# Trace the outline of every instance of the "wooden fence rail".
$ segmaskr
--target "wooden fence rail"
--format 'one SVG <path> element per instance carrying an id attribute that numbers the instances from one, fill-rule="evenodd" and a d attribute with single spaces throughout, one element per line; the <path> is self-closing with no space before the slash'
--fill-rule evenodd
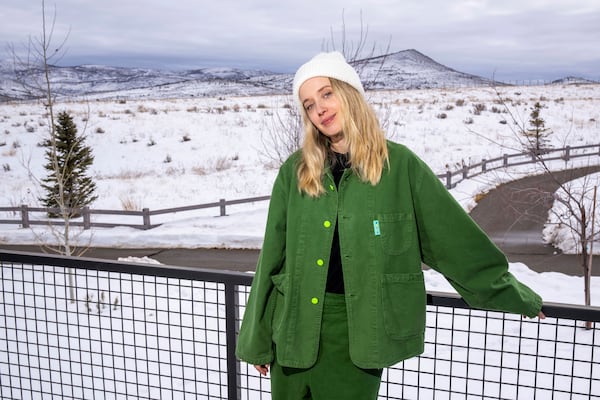
<path id="1" fill-rule="evenodd" d="M 102 227 L 107 228 L 121 226 L 147 230 L 162 224 L 151 224 L 151 217 L 159 215 L 213 208 L 219 208 L 221 216 L 226 216 L 226 206 L 246 203 L 250 203 L 269 200 L 270 196 L 255 197 L 235 200 L 229 200 L 221 199 L 217 202 L 151 211 L 147 208 L 137 211 L 91 209 L 87 207 L 69 211 L 80 216 L 69 220 L 69 225 L 82 227 L 87 230 L 93 227 Z M 488 160 L 484 159 L 479 163 L 467 165 L 460 169 L 443 173 L 437 175 L 445 184 L 448 189 L 454 188 L 461 181 L 498 169 L 535 163 L 545 161 L 562 160 L 566 162 L 573 159 L 582 157 L 597 158 L 600 165 L 600 144 L 569 146 L 559 149 L 547 149 L 536 154 L 531 151 L 503 156 Z M 46 216 L 50 213 L 60 214 L 60 209 L 30 207 L 25 204 L 18 207 L 0 207 L 0 212 L 19 214 L 21 218 L 9 219 L 0 219 L 0 224 L 6 224 L 19 225 L 23 228 L 29 228 L 33 225 L 65 225 L 64 220 L 59 218 L 47 218 L 37 219 L 31 218 L 31 214 L 40 213 Z M 141 218 L 141 224 L 116 223 L 92 221 L 92 215 L 131 216 Z"/>
<path id="2" fill-rule="evenodd" d="M 557 149 L 546 149 L 537 153 L 530 151 L 513 154 L 505 154 L 499 157 L 488 160 L 484 159 L 478 163 L 463 166 L 463 168 L 437 175 L 440 179 L 445 180 L 445 186 L 449 189 L 453 188 L 462 181 L 498 169 L 536 163 L 542 161 L 547 162 L 549 161 L 562 160 L 566 162 L 576 158 L 587 157 L 600 157 L 600 144 L 595 144 L 591 145 L 569 146 Z"/>
<path id="3" fill-rule="evenodd" d="M 139 211 L 110 210 L 92 209 L 86 207 L 79 209 L 67 210 L 74 215 L 80 215 L 80 217 L 70 219 L 69 226 L 75 226 L 82 227 L 87 230 L 93 227 L 102 227 L 107 228 L 120 226 L 125 227 L 130 227 L 138 229 L 151 229 L 162 224 L 151 224 L 151 216 L 219 207 L 220 211 L 220 216 L 226 216 L 226 206 L 232 205 L 269 200 L 271 196 L 261 196 L 244 199 L 232 200 L 220 199 L 218 202 L 196 205 L 150 211 L 147 207 Z M 57 218 L 32 219 L 29 214 L 36 213 L 41 213 L 47 216 L 49 214 L 60 214 L 60 209 L 56 208 L 44 208 L 30 207 L 26 205 L 22 205 L 19 207 L 0 207 L 0 212 L 16 213 L 20 214 L 20 219 L 0 219 L 0 224 L 17 224 L 24 228 L 28 228 L 34 225 L 55 225 L 60 226 L 65 224 L 64 219 Z M 92 215 L 132 216 L 142 218 L 142 224 L 114 223 L 92 221 Z"/>

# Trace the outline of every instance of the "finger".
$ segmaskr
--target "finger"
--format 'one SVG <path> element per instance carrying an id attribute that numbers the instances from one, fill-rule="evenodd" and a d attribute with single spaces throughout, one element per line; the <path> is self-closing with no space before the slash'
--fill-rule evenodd
<path id="1" fill-rule="evenodd" d="M 541 310 L 538 315 L 538 318 L 541 319 L 545 319 L 546 317 L 546 316 Z"/>
<path id="2" fill-rule="evenodd" d="M 266 376 L 268 372 L 269 367 L 268 363 L 267 365 L 254 365 L 255 368 L 261 375 Z"/>

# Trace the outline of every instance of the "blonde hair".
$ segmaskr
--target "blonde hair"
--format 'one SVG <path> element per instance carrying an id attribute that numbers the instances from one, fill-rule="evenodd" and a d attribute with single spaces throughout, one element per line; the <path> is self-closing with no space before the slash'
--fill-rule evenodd
<path id="1" fill-rule="evenodd" d="M 356 89 L 343 81 L 329 78 L 333 91 L 339 100 L 343 117 L 342 126 L 342 131 L 349 150 L 349 159 L 352 169 L 363 182 L 368 182 L 372 185 L 379 183 L 384 167 L 389 164 L 386 138 L 373 109 Z M 313 197 L 317 197 L 325 192 L 322 182 L 327 160 L 330 152 L 330 139 L 319 132 L 310 120 L 306 111 L 302 109 L 305 136 L 297 171 L 299 190 Z"/>

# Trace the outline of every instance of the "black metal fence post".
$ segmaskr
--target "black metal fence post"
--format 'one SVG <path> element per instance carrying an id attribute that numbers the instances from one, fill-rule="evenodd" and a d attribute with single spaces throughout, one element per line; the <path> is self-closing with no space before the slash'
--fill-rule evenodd
<path id="1" fill-rule="evenodd" d="M 235 296 L 236 290 L 236 284 L 229 282 L 225 284 L 225 313 L 226 333 L 227 375 L 228 397 L 229 400 L 236 400 L 240 398 L 239 393 L 240 381 L 239 383 L 238 364 L 235 353 L 236 341 L 237 323 L 236 319 L 237 315 Z"/>

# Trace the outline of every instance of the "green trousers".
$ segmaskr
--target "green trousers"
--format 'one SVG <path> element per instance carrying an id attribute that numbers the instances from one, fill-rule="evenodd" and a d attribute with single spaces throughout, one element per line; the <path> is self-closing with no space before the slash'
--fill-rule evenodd
<path id="1" fill-rule="evenodd" d="M 349 350 L 348 327 L 344 295 L 326 293 L 325 300 L 318 357 L 314 366 L 307 369 L 300 369 L 284 367 L 275 362 L 271 367 L 271 392 L 273 400 L 298 400 L 302 399 L 321 400 L 373 400 L 377 399 L 382 373 L 382 369 L 362 369 L 355 366 L 350 359 Z"/>

